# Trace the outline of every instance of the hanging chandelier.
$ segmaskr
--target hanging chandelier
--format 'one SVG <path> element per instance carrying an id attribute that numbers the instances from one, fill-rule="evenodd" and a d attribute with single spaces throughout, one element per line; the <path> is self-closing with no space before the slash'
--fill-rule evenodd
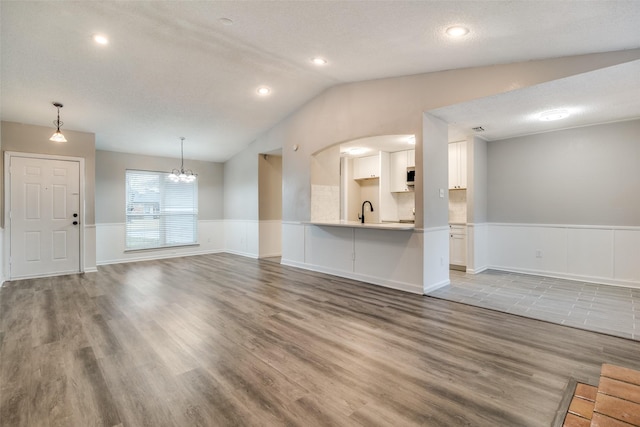
<path id="1" fill-rule="evenodd" d="M 181 145 L 181 164 L 180 169 L 173 169 L 168 177 L 171 181 L 176 182 L 184 182 L 189 183 L 195 181 L 197 176 L 190 170 L 184 170 L 183 144 L 186 137 L 180 137 Z"/>
<path id="2" fill-rule="evenodd" d="M 57 120 L 53 121 L 53 124 L 56 125 L 57 129 L 55 133 L 50 137 L 50 141 L 59 142 L 67 142 L 67 141 L 63 134 L 61 133 L 60 128 L 64 123 L 60 120 L 60 110 L 63 106 L 64 105 L 58 102 L 53 102 L 53 106 L 57 108 Z"/>

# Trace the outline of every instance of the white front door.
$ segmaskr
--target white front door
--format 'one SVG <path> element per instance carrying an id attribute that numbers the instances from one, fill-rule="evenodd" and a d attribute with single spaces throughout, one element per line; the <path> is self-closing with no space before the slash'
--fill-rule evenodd
<path id="1" fill-rule="evenodd" d="M 80 165 L 78 161 L 57 160 L 14 156 L 10 157 L 10 231 L 10 262 L 9 266 L 11 279 L 75 273 L 80 272 Z"/>

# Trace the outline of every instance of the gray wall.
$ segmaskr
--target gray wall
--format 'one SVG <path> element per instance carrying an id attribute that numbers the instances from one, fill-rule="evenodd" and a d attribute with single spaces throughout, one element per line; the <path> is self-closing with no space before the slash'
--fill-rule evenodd
<path id="1" fill-rule="evenodd" d="M 424 156 L 416 158 L 416 166 L 422 162 L 423 169 L 416 167 L 416 184 L 424 180 L 424 228 L 448 225 L 448 124 L 441 120 L 429 114 L 424 114 L 423 130 L 424 134 Z M 424 178 L 419 177 L 422 171 Z M 441 189 L 443 197 L 439 197 Z M 416 223 L 418 218 L 416 214 Z"/>
<path id="2" fill-rule="evenodd" d="M 65 156 L 84 158 L 85 164 L 85 224 L 92 226 L 95 222 L 94 200 L 95 196 L 95 134 L 69 130 L 63 128 L 62 132 L 67 139 L 67 143 L 57 143 L 48 140 L 56 129 L 51 126 L 40 126 L 4 121 L 1 124 L 1 140 L 2 152 L 7 151 Z M 0 161 L 0 180 L 4 181 L 4 161 Z M 2 206 L 4 206 L 4 197 L 2 197 Z M 5 215 L 1 215 L 3 222 Z M 4 189 L 4 182 L 1 187 Z"/>
<path id="3" fill-rule="evenodd" d="M 155 171 L 169 171 L 180 166 L 180 159 L 129 154 L 105 151 L 96 151 L 96 223 L 125 223 L 125 169 L 131 169 Z M 185 167 L 194 171 L 198 176 L 198 184 L 199 220 L 210 220 L 223 219 L 223 164 L 185 159 Z"/>
<path id="4" fill-rule="evenodd" d="M 282 220 L 282 157 L 277 155 L 260 155 L 258 160 L 259 178 L 259 220 Z"/>
<path id="5" fill-rule="evenodd" d="M 488 181 L 487 158 L 487 141 L 475 136 L 467 139 L 467 154 L 468 176 L 467 199 L 467 222 L 479 224 L 487 222 L 488 208 Z"/>
<path id="6" fill-rule="evenodd" d="M 640 226 L 640 120 L 629 121 L 585 127 L 488 142 L 488 216 L 490 222 L 551 224 L 605 225 L 622 226 Z"/>

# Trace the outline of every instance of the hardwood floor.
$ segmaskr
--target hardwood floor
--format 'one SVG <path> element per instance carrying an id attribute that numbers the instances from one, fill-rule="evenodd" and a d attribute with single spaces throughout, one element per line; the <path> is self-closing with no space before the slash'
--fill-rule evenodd
<path id="1" fill-rule="evenodd" d="M 263 261 L 221 254 L 99 267 L 99 273 L 8 282 L 0 290 L 0 425 L 5 426 L 188 426 L 258 425 L 405 426 L 550 426 L 569 379 L 596 384 L 602 362 L 640 369 L 640 343 L 429 297 L 423 297 Z"/>

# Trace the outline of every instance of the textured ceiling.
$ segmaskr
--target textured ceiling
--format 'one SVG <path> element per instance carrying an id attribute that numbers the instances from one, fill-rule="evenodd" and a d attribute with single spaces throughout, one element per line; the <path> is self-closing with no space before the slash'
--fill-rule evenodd
<path id="1" fill-rule="evenodd" d="M 496 140 L 529 134 L 602 123 L 640 118 L 640 60 L 541 84 L 514 91 L 433 110 L 430 113 L 450 124 L 450 141 L 462 140 L 467 135 L 475 134 L 487 140 Z M 567 109 L 571 116 L 561 120 L 543 122 L 538 118 L 543 111 Z M 473 127 L 483 127 L 484 132 L 473 132 Z"/>
<path id="2" fill-rule="evenodd" d="M 55 115 L 52 100 L 66 104 L 61 113 L 66 128 L 96 133 L 97 149 L 178 157 L 179 136 L 185 136 L 185 157 L 222 162 L 249 145 L 255 138 L 327 88 L 340 83 L 442 70 L 640 47 L 640 1 L 548 1 L 496 1 L 492 2 L 424 1 L 215 1 L 119 1 L 50 2 L 1 1 L 1 119 L 50 127 Z M 453 41 L 444 36 L 444 29 L 453 24 L 463 24 L 472 30 L 467 37 Z M 111 41 L 108 46 L 98 46 L 90 39 L 94 33 L 105 33 Z M 255 90 L 260 84 L 273 88 L 269 97 L 257 97 Z M 313 65 L 309 60 L 319 54 L 330 62 L 321 68 Z M 234 25 L 225 25 L 221 18 L 232 19 Z"/>

